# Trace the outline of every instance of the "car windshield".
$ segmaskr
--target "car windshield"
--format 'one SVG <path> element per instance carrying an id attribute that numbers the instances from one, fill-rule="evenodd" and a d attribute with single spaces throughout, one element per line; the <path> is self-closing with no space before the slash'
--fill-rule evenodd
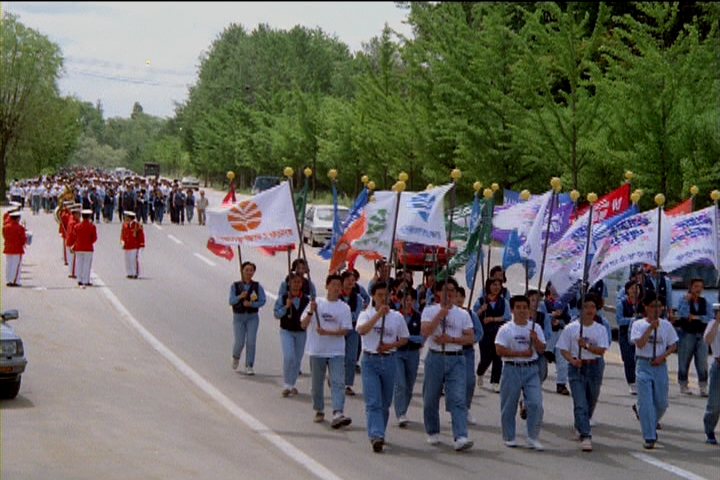
<path id="1" fill-rule="evenodd" d="M 322 221 L 329 221 L 329 222 L 333 221 L 333 207 L 327 208 L 318 208 L 316 215 L 317 220 Z M 341 223 L 345 221 L 348 216 L 349 212 L 348 210 L 338 209 L 338 215 Z"/>

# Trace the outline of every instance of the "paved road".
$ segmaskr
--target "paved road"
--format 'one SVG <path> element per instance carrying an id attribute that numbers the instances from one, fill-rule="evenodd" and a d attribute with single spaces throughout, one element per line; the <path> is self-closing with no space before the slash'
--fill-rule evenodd
<path id="1" fill-rule="evenodd" d="M 542 453 L 502 447 L 498 416 L 498 395 L 478 389 L 472 409 L 481 422 L 469 430 L 477 448 L 459 455 L 450 448 L 449 415 L 441 411 L 443 446 L 426 445 L 421 422 L 422 368 L 409 414 L 412 423 L 407 430 L 397 429 L 392 420 L 387 432 L 388 448 L 384 455 L 372 454 L 365 433 L 361 381 L 355 380 L 359 396 L 346 399 L 346 412 L 355 421 L 348 431 L 338 432 L 312 422 L 307 374 L 299 379 L 300 396 L 287 399 L 281 397 L 281 359 L 277 322 L 272 317 L 270 304 L 287 269 L 286 256 L 265 257 L 252 248 L 243 248 L 242 257 L 258 264 L 257 278 L 265 287 L 271 300 L 262 313 L 255 378 L 230 370 L 231 313 L 227 303 L 228 288 L 238 275 L 238 263 L 213 256 L 205 247 L 207 230 L 196 225 L 146 226 L 148 248 L 143 252 L 142 279 L 126 280 L 119 248 L 119 223 L 98 225 L 100 237 L 93 265 L 95 286 L 80 290 L 67 275 L 60 259 L 60 241 L 51 215 L 24 216 L 35 237 L 23 266 L 23 288 L 2 288 L 2 308 L 19 308 L 21 316 L 15 326 L 24 339 L 30 364 L 18 399 L 2 402 L 2 471 L 4 479 L 194 478 L 440 478 L 589 478 L 718 479 L 720 450 L 703 444 L 702 421 L 704 398 L 680 396 L 674 384 L 657 451 L 643 452 L 639 425 L 629 409 L 635 399 L 627 394 L 615 343 L 611 350 L 594 432 L 595 452 L 583 455 L 570 428 L 572 421 L 572 399 L 554 394 L 554 367 L 544 385 L 545 423 L 541 437 L 548 450 Z M 321 291 L 327 264 L 308 249 L 313 278 Z M 370 264 L 358 262 L 364 282 L 370 278 Z M 211 202 L 216 205 L 223 194 L 211 191 Z"/>

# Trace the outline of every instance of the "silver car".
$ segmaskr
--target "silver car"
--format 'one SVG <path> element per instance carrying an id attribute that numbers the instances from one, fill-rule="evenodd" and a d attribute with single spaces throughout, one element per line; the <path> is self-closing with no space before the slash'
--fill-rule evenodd
<path id="1" fill-rule="evenodd" d="M 318 245 L 323 245 L 331 238 L 333 225 L 334 213 L 334 208 L 332 204 L 324 205 L 311 205 L 307 207 L 302 234 L 302 240 L 314 247 Z M 349 208 L 344 206 L 338 206 L 338 214 L 341 225 L 349 215 Z"/>
<path id="2" fill-rule="evenodd" d="M 25 371 L 28 362 L 25 356 L 23 343 L 21 339 L 14 330 L 7 322 L 10 320 L 17 319 L 19 315 L 17 310 L 8 310 L 1 314 L 1 321 L 0 344 L 1 349 L 0 364 L 0 398 L 7 399 L 13 399 L 18 395 L 21 383 L 22 375 Z"/>

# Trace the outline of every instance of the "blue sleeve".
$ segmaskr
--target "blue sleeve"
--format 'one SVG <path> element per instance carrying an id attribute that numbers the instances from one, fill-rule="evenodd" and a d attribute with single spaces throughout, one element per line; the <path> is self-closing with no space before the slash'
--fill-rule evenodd
<path id="1" fill-rule="evenodd" d="M 690 313 L 690 311 L 689 302 L 683 297 L 680 301 L 678 306 L 677 309 L 677 316 L 680 318 L 687 318 Z"/>
<path id="2" fill-rule="evenodd" d="M 482 303 L 481 302 L 482 296 L 479 296 L 473 304 L 472 309 L 472 310 L 474 313 L 478 311 L 478 310 L 481 306 Z"/>
<path id="3" fill-rule="evenodd" d="M 371 300 L 369 295 L 367 291 L 363 286 L 358 284 L 359 289 L 363 302 L 364 305 L 369 305 Z"/>
<path id="4" fill-rule="evenodd" d="M 666 284 L 668 303 L 672 303 L 673 296 L 673 292 L 672 283 L 669 277 L 665 276 L 664 280 Z M 675 306 L 671 305 L 666 306 L 670 308 L 675 308 Z"/>
<path id="5" fill-rule="evenodd" d="M 274 303 L 273 313 L 275 318 L 279 319 L 283 317 L 286 313 L 286 309 L 285 302 L 283 302 L 283 297 L 279 295 Z"/>
<path id="6" fill-rule="evenodd" d="M 484 335 L 484 330 L 478 316 L 476 315 L 474 311 L 470 311 L 470 315 L 473 322 L 474 338 L 474 343 L 479 343 L 482 339 Z"/>
<path id="7" fill-rule="evenodd" d="M 426 338 L 421 335 L 410 335 L 408 338 L 409 341 L 418 344 L 424 344 Z"/>
<path id="8" fill-rule="evenodd" d="M 703 323 L 708 324 L 711 319 L 714 318 L 713 310 L 712 309 L 712 305 L 707 302 L 706 303 L 706 314 L 704 315 L 700 315 L 699 318 Z"/>
<path id="9" fill-rule="evenodd" d="M 281 297 L 287 293 L 287 285 L 286 280 L 283 280 L 280 285 L 278 291 L 278 297 Z"/>
<path id="10" fill-rule="evenodd" d="M 624 296 L 618 296 L 616 303 L 616 319 L 618 326 L 626 326 L 630 325 L 635 318 L 629 318 L 624 316 L 624 308 L 623 304 Z"/>
<path id="11" fill-rule="evenodd" d="M 234 283 L 230 285 L 229 298 L 229 305 L 237 305 L 240 300 L 239 296 L 235 294 L 235 285 Z"/>
<path id="12" fill-rule="evenodd" d="M 359 317 L 359 316 L 363 309 L 363 302 L 362 297 L 360 294 L 356 294 L 356 306 L 355 311 L 352 312 L 352 320 L 355 324 L 356 323 Z"/>
<path id="13" fill-rule="evenodd" d="M 543 329 L 543 333 L 545 337 L 546 343 L 549 339 L 552 334 L 552 318 L 546 311 L 544 304 L 543 307 L 538 309 L 538 312 L 543 315 L 544 322 L 543 323 L 544 328 Z"/>
<path id="14" fill-rule="evenodd" d="M 511 316 L 511 312 L 509 302 L 508 300 L 505 300 L 505 309 L 504 313 L 503 318 L 505 321 L 510 321 L 512 317 Z"/>

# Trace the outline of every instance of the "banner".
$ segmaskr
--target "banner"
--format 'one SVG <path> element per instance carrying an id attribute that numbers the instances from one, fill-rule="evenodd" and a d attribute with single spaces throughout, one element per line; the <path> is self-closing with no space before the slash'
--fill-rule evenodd
<path id="1" fill-rule="evenodd" d="M 674 216 L 679 215 L 688 214 L 692 212 L 693 205 L 693 201 L 692 197 L 682 202 L 671 209 L 666 210 L 666 214 L 669 216 Z"/>
<path id="2" fill-rule="evenodd" d="M 329 263 L 328 273 L 334 273 L 341 269 L 346 261 L 349 264 L 353 262 L 360 252 L 352 247 L 352 242 L 362 236 L 366 229 L 366 211 L 363 209 L 358 217 L 346 228 L 344 232 L 338 240 Z M 363 254 L 367 259 L 378 259 L 383 257 L 378 254 L 371 254 Z"/>
<path id="3" fill-rule="evenodd" d="M 300 243 L 296 219 L 294 214 L 290 188 L 288 182 L 284 181 L 278 185 L 245 200 L 215 209 L 209 209 L 207 213 L 207 224 L 210 236 L 216 243 L 227 245 L 271 246 Z"/>
<path id="4" fill-rule="evenodd" d="M 400 203 L 397 221 L 396 236 L 397 240 L 433 246 L 447 247 L 447 238 L 445 226 L 444 203 L 444 197 L 453 185 L 449 184 L 420 192 L 401 192 Z"/>
<path id="5" fill-rule="evenodd" d="M 520 254 L 523 258 L 533 261 L 538 265 L 542 263 L 543 251 L 545 244 L 545 238 L 548 233 L 548 220 L 550 225 L 548 241 L 548 245 L 560 239 L 569 227 L 570 218 L 573 211 L 573 203 L 556 204 L 551 210 L 551 202 L 553 198 L 552 190 L 543 195 L 543 201 L 536 217 L 533 222 L 532 226 L 523 242 L 523 232 L 518 229 L 518 233 L 521 239 Z M 550 216 L 552 209 L 552 218 Z"/>
<path id="6" fill-rule="evenodd" d="M 347 231 L 351 224 L 357 220 L 361 216 L 368 201 L 368 191 L 366 187 L 364 187 L 350 208 L 348 216 L 336 231 L 335 225 L 338 223 L 338 217 L 336 212 L 335 214 L 333 226 L 333 233 L 329 241 L 322 247 L 318 253 L 323 259 L 329 260 L 333 255 L 339 240 L 343 233 Z M 352 240 L 358 237 L 356 237 L 351 239 Z M 336 201 L 334 197 L 334 203 Z"/>
<path id="7" fill-rule="evenodd" d="M 595 203 L 593 209 L 597 213 L 593 215 L 593 224 L 602 221 L 626 210 L 630 205 L 630 184 L 626 182 L 616 189 L 600 197 Z M 589 210 L 589 204 L 578 209 L 577 214 L 579 217 Z"/>
<path id="8" fill-rule="evenodd" d="M 680 267 L 704 260 L 712 262 L 716 269 L 720 269 L 718 262 L 718 243 L 716 235 L 717 229 L 717 218 L 716 207 L 713 205 L 702 210 L 670 218 L 671 228 L 671 235 L 669 251 L 662 259 L 661 266 L 665 271 L 670 272 Z"/>
<path id="9" fill-rule="evenodd" d="M 390 259 L 392 251 L 392 243 L 393 224 L 397 203 L 397 193 L 392 191 L 380 191 L 374 193 L 374 201 L 367 204 L 366 209 L 366 226 L 365 231 L 361 237 L 351 242 L 352 248 L 359 251 L 368 251 L 375 252 L 387 259 Z M 440 225 L 444 225 L 441 220 Z"/>

